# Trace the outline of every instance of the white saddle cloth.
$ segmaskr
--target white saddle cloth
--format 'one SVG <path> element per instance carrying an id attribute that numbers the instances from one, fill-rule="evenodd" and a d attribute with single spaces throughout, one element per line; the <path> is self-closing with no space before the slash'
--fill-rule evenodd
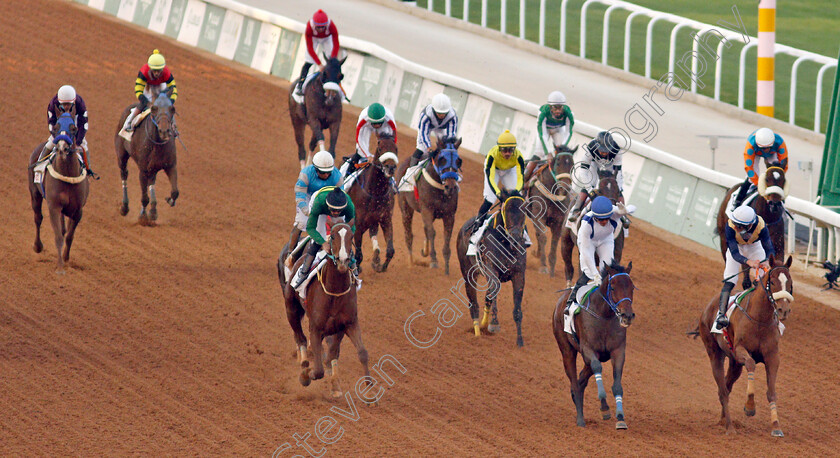
<path id="1" fill-rule="evenodd" d="M 579 289 L 576 295 L 575 301 L 571 305 L 568 312 L 565 316 L 564 323 L 564 331 L 570 334 L 575 334 L 574 320 L 573 318 L 578 309 L 581 308 L 579 304 L 587 293 L 597 287 L 599 284 L 589 283 Z"/>
<path id="2" fill-rule="evenodd" d="M 422 169 L 423 164 L 418 164 L 418 165 L 410 167 L 406 170 L 405 175 L 401 179 L 399 183 L 398 190 L 401 192 L 413 192 L 414 188 L 416 185 L 416 181 Z"/>

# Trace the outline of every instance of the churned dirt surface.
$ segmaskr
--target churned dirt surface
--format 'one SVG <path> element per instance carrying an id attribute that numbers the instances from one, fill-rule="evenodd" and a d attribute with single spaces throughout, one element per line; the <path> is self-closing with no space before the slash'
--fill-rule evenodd
<path id="1" fill-rule="evenodd" d="M 737 383 L 731 401 L 738 434 L 730 438 L 717 423 L 719 411 L 716 389 L 702 344 L 683 335 L 718 289 L 722 263 L 657 238 L 657 231 L 634 227 L 624 257 L 632 261 L 637 319 L 630 329 L 624 383 L 628 431 L 614 431 L 614 420 L 600 421 L 593 380 L 585 399 L 586 429 L 574 427 L 574 410 L 558 350 L 551 332 L 551 316 L 561 281 L 539 274 L 531 257 L 524 303 L 525 348 L 516 349 L 510 288 L 504 286 L 500 302 L 501 334 L 477 339 L 465 332 L 471 323 L 467 312 L 428 349 L 418 349 L 404 335 L 405 320 L 419 309 L 427 314 L 415 322 L 414 335 L 431 340 L 435 330 L 430 308 L 442 298 L 456 302 L 449 290 L 458 280 L 457 257 L 452 260 L 453 275 L 409 264 L 397 210 L 397 256 L 388 273 L 375 275 L 367 264 L 359 298 L 361 326 L 372 364 L 390 354 L 404 366 L 405 374 L 386 364 L 392 382 L 377 406 L 365 407 L 354 394 L 355 422 L 335 412 L 350 409 L 345 400 L 332 400 L 323 381 L 301 388 L 274 264 L 293 219 L 293 186 L 298 170 L 284 87 L 272 80 L 62 1 L 0 2 L 0 67 L 2 71 L 0 189 L 4 227 L 0 253 L 0 455 L 270 455 L 285 442 L 295 446 L 294 434 L 333 456 L 620 455 L 710 455 L 725 452 L 758 456 L 835 455 L 840 446 L 837 369 L 840 358 L 840 313 L 798 294 L 783 342 L 778 405 L 785 439 L 771 439 L 763 370 L 758 369 L 757 417 L 744 417 L 745 380 Z M 44 254 L 35 255 L 25 166 L 32 148 L 47 137 L 44 108 L 58 86 L 71 82 L 89 103 L 92 166 L 103 178 L 93 184 L 66 276 L 55 275 L 55 249 L 48 220 L 43 223 Z M 132 100 L 135 73 L 153 48 L 161 48 L 179 81 L 179 126 L 188 151 L 178 145 L 181 197 L 174 209 L 162 204 L 157 228 L 138 226 L 139 191 L 135 164 L 130 164 L 131 214 L 119 217 L 120 181 L 112 144 L 118 116 Z M 481 204 L 481 171 L 478 161 L 466 161 L 458 221 L 465 221 Z M 363 373 L 352 345 L 345 340 L 340 368 L 345 390 Z M 326 446 L 314 438 L 316 422 L 330 414 L 342 435 Z M 350 108 L 343 123 L 339 155 L 350 154 L 357 109 Z M 400 135 L 400 157 L 406 159 L 413 149 L 413 137 Z M 168 183 L 162 174 L 157 195 L 168 195 Z M 605 382 L 611 385 L 611 369 L 606 365 Z M 419 220 L 414 233 L 422 240 Z"/>

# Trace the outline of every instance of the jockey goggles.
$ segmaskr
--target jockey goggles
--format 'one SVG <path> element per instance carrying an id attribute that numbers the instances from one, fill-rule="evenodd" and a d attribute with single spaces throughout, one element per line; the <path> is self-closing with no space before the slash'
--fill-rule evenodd
<path id="1" fill-rule="evenodd" d="M 505 147 L 500 146 L 499 148 L 499 152 L 504 153 L 512 153 L 514 152 L 516 148 L 515 146 L 511 146 Z"/>

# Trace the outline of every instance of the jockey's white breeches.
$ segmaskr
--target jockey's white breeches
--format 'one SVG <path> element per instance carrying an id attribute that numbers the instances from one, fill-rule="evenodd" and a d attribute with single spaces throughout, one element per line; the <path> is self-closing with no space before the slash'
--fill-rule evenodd
<path id="1" fill-rule="evenodd" d="M 591 243 L 582 243 L 578 242 L 579 260 L 579 264 L 582 273 L 586 275 L 588 278 L 593 279 L 600 275 L 600 267 L 605 264 L 609 265 L 612 263 L 614 255 L 614 241 L 611 237 L 600 242 L 594 241 Z M 597 253 L 600 264 L 595 265 L 595 254 Z"/>
<path id="2" fill-rule="evenodd" d="M 495 173 L 496 183 L 498 187 L 510 190 L 516 189 L 517 183 L 517 167 L 506 170 L 502 170 L 496 169 Z M 492 204 L 496 203 L 498 199 L 494 191 L 489 182 L 489 178 L 485 176 L 484 183 L 484 189 L 483 194 L 485 199 Z"/>
<path id="3" fill-rule="evenodd" d="M 759 239 L 757 241 L 750 244 L 738 245 L 738 247 L 740 254 L 750 260 L 763 261 L 766 255 Z M 742 265 L 733 258 L 731 253 L 728 248 L 726 251 L 726 265 L 723 275 L 723 279 L 732 276 L 734 277 L 728 280 L 728 282 L 736 283 L 738 279 L 734 276 L 742 269 Z"/>
<path id="4" fill-rule="evenodd" d="M 313 38 L 313 48 L 316 54 L 326 54 L 327 56 L 331 56 L 333 50 L 332 35 L 324 38 Z M 313 56 L 307 51 L 305 54 L 305 63 L 315 64 L 315 60 Z M 324 64 L 325 64 L 323 56 L 319 56 L 319 60 Z M 305 43 L 302 44 L 305 46 Z"/>
<path id="5" fill-rule="evenodd" d="M 557 147 L 564 144 L 569 135 L 569 127 L 565 124 L 555 128 L 545 129 L 545 133 L 543 140 L 547 148 Z M 546 153 L 539 148 L 534 150 L 534 155 L 538 156 L 542 160 L 546 160 Z M 549 152 L 553 154 L 554 151 L 550 149 Z"/>
<path id="6" fill-rule="evenodd" d="M 308 221 L 308 211 L 305 215 L 301 207 L 296 206 L 295 227 L 304 232 L 306 232 L 306 228 Z M 307 209 L 310 209 L 316 193 L 313 193 L 310 197 L 309 201 L 307 205 Z"/>

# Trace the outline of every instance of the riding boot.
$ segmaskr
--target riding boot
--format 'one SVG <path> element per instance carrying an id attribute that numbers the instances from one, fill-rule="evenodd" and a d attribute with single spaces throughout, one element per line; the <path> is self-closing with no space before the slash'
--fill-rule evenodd
<path id="1" fill-rule="evenodd" d="M 725 282 L 720 293 L 719 310 L 716 320 L 716 323 L 721 330 L 729 325 L 729 321 L 726 315 L 727 309 L 728 307 L 730 294 L 735 285 L 734 283 L 730 282 Z"/>
<path id="2" fill-rule="evenodd" d="M 297 84 L 295 88 L 295 94 L 299 96 L 303 96 L 303 84 L 307 76 L 312 65 L 312 63 L 304 63 Z"/>
<path id="3" fill-rule="evenodd" d="M 47 158 L 54 147 L 55 146 L 51 142 L 47 142 L 40 153 L 38 158 L 36 161 L 36 163 L 40 162 Z"/>
<path id="4" fill-rule="evenodd" d="M 577 219 L 581 211 L 586 199 L 579 196 L 574 205 L 570 211 L 568 219 L 571 222 L 575 222 Z"/>
<path id="5" fill-rule="evenodd" d="M 292 253 L 296 247 L 298 243 L 302 231 L 295 226 L 293 226 L 290 236 L 288 246 L 288 252 L 286 260 L 285 258 L 285 263 L 287 267 L 291 268 L 292 261 Z"/>
<path id="6" fill-rule="evenodd" d="M 738 208 L 742 203 L 746 197 L 746 196 L 751 184 L 751 183 L 748 177 L 741 185 L 739 189 L 738 193 L 734 202 L 734 208 Z"/>
<path id="7" fill-rule="evenodd" d="M 303 281 L 305 280 L 309 273 L 314 257 L 311 253 L 307 252 L 302 263 L 301 267 L 296 276 L 292 285 L 293 288 L 298 288 Z"/>
<path id="8" fill-rule="evenodd" d="M 409 166 L 410 167 L 416 166 L 421 160 L 424 153 L 421 149 L 416 149 L 414 153 L 412 155 L 410 159 Z"/>
<path id="9" fill-rule="evenodd" d="M 566 306 L 563 314 L 568 314 L 569 309 L 576 299 L 577 293 L 581 287 L 587 284 L 591 280 L 582 272 L 577 282 L 572 289 L 571 293 L 567 300 Z"/>
<path id="10" fill-rule="evenodd" d="M 533 156 L 526 165 L 523 175 L 524 182 L 528 183 L 530 180 L 539 160 L 538 156 Z"/>
<path id="11" fill-rule="evenodd" d="M 345 173 L 344 180 L 346 181 L 349 177 L 356 169 L 356 165 L 361 158 L 360 154 L 356 151 L 347 161 L 347 168 Z"/>
<path id="12" fill-rule="evenodd" d="M 482 204 L 479 210 L 476 218 L 473 223 L 472 230 L 473 233 L 479 229 L 483 224 L 488 216 L 487 213 L 491 207 L 492 203 L 485 199 Z"/>
<path id="13" fill-rule="evenodd" d="M 133 132 L 133 120 L 140 112 L 138 107 L 134 107 L 129 114 L 125 121 L 123 128 L 126 132 Z"/>
<path id="14" fill-rule="evenodd" d="M 89 164 L 88 151 L 84 148 L 80 147 L 82 151 L 82 156 L 85 168 L 88 176 L 95 180 L 99 180 L 100 178 L 91 168 Z"/>

